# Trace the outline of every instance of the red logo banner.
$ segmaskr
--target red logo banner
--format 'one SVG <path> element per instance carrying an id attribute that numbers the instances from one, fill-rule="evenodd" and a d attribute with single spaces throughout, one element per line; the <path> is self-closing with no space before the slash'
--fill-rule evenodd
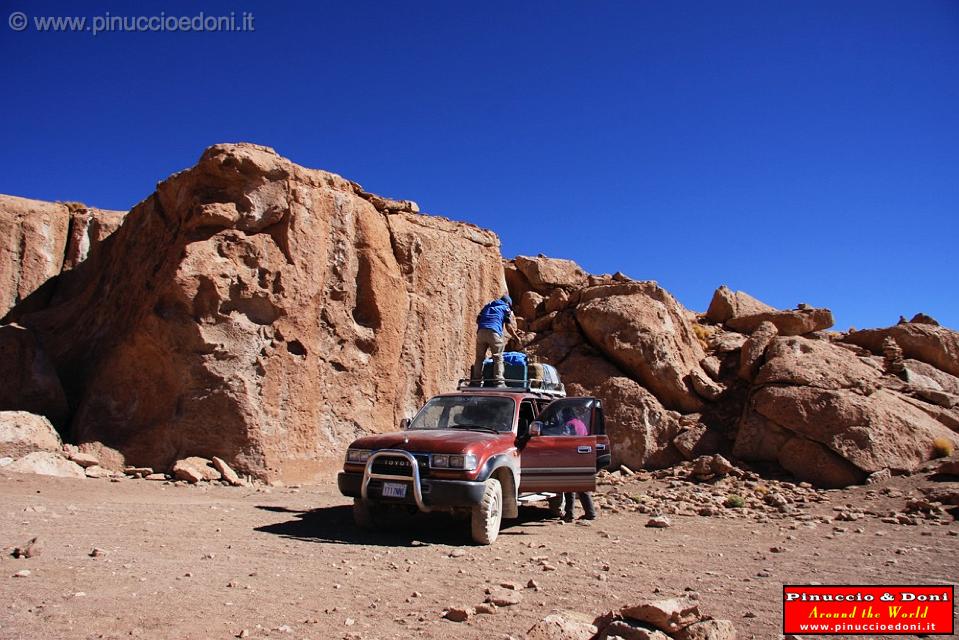
<path id="1" fill-rule="evenodd" d="M 954 586 L 928 585 L 865 586 L 783 585 L 783 634 L 822 635 L 950 635 L 954 633 Z"/>

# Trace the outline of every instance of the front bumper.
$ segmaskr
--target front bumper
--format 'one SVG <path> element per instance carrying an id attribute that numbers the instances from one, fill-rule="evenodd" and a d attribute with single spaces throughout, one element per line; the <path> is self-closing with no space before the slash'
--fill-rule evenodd
<path id="1" fill-rule="evenodd" d="M 425 479 L 420 481 L 420 486 L 422 501 L 428 507 L 471 507 L 481 503 L 485 490 L 485 483 L 472 481 Z M 404 482 L 410 485 L 405 498 L 398 499 L 382 496 L 382 483 L 371 483 L 367 490 L 367 499 L 378 500 L 384 503 L 417 505 L 412 487 L 413 479 L 407 476 L 404 480 L 390 478 L 390 482 Z M 351 472 L 339 472 L 338 477 L 338 488 L 345 497 L 362 498 L 363 473 Z"/>

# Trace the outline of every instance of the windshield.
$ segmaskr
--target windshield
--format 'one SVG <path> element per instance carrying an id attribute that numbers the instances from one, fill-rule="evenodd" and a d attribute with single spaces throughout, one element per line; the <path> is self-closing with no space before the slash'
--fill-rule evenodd
<path id="1" fill-rule="evenodd" d="M 507 432 L 512 430 L 515 402 L 512 398 L 470 395 L 442 396 L 431 399 L 419 412 L 409 426 L 410 430 L 460 429 L 494 430 L 498 432 Z"/>

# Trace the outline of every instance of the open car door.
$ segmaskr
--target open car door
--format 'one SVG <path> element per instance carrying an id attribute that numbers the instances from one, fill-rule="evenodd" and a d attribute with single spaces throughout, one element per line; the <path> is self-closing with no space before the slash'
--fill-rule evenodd
<path id="1" fill-rule="evenodd" d="M 520 492 L 585 492 L 595 490 L 595 475 L 598 469 L 609 464 L 609 451 L 600 399 L 591 397 L 557 399 L 543 409 L 534 425 L 538 425 L 539 433 L 526 436 L 521 443 L 521 467 Z"/>

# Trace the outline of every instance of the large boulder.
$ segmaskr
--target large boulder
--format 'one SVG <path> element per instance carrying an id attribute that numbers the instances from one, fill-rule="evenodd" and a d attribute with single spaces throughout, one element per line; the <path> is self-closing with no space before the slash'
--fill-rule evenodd
<path id="1" fill-rule="evenodd" d="M 84 468 L 57 453 L 46 451 L 37 451 L 26 455 L 3 467 L 4 471 L 70 478 L 87 478 Z"/>
<path id="2" fill-rule="evenodd" d="M 954 376 L 959 376 L 959 333 L 941 326 L 921 322 L 900 324 L 881 329 L 869 329 L 851 332 L 842 339 L 846 342 L 863 347 L 878 355 L 883 354 L 883 344 L 886 338 L 892 338 L 898 344 L 906 358 L 910 358 L 926 363 Z"/>
<path id="3" fill-rule="evenodd" d="M 881 367 L 851 350 L 829 342 L 798 337 L 775 337 L 766 349 L 766 361 L 755 378 L 754 386 L 738 428 L 733 453 L 742 459 L 777 462 L 798 477 L 824 487 L 839 487 L 860 482 L 869 474 L 882 469 L 913 470 L 931 457 L 933 439 L 940 437 L 956 440 L 956 436 L 935 413 L 941 409 L 923 404 L 896 391 L 905 385 L 897 379 L 884 377 Z"/>
<path id="4" fill-rule="evenodd" d="M 517 256 L 513 261 L 516 267 L 523 275 L 531 287 L 536 291 L 547 296 L 556 288 L 578 288 L 586 283 L 588 274 L 574 261 L 565 259 L 549 258 L 541 255 L 537 257 Z"/>
<path id="5" fill-rule="evenodd" d="M 211 146 L 194 168 L 173 175 L 128 214 L 120 228 L 91 257 L 63 275 L 55 305 L 18 318 L 40 338 L 77 408 L 71 426 L 78 441 L 99 441 L 122 452 L 131 465 L 169 469 L 182 452 L 228 461 L 236 470 L 268 480 L 305 481 L 334 472 L 346 444 L 361 433 L 389 430 L 433 393 L 450 388 L 472 362 L 476 311 L 506 289 L 497 236 L 474 226 L 414 213 L 411 203 L 378 198 L 338 175 L 299 167 L 268 148 L 247 144 Z"/>
<path id="6" fill-rule="evenodd" d="M 673 297 L 654 282 L 633 282 L 590 287 L 582 292 L 575 316 L 586 337 L 610 360 L 652 392 L 666 407 L 686 412 L 693 412 L 702 408 L 702 401 L 689 384 L 690 372 L 700 369 L 700 363 L 705 354 L 696 338 L 684 309 Z"/>
<path id="7" fill-rule="evenodd" d="M 812 483 L 822 488 L 842 488 L 863 482 L 868 475 L 824 445 L 803 437 L 791 437 L 780 447 L 776 460 L 783 468 L 791 473 L 799 480 Z"/>
<path id="8" fill-rule="evenodd" d="M 865 363 L 852 352 L 824 341 L 811 340 L 800 337 L 775 337 L 765 351 L 766 360 L 755 379 L 755 385 L 775 384 L 780 385 L 807 386 L 824 389 L 860 389 L 867 390 L 876 386 L 881 376 L 880 371 Z"/>
<path id="9" fill-rule="evenodd" d="M 59 427 L 63 427 L 69 414 L 66 396 L 54 366 L 31 331 L 16 324 L 0 326 L 0 380 L 4 381 L 0 387 L 0 411 L 24 411 L 44 415 Z"/>
<path id="10" fill-rule="evenodd" d="M 799 309 L 792 310 L 763 312 L 729 318 L 725 324 L 728 328 L 741 333 L 751 334 L 761 325 L 765 322 L 769 322 L 776 326 L 779 336 L 790 336 L 803 335 L 830 328 L 834 322 L 830 309 L 804 307 Z"/>
<path id="11" fill-rule="evenodd" d="M 59 452 L 62 445 L 60 437 L 49 421 L 45 417 L 22 411 L 0 411 L 0 457 L 18 458 L 34 452 L 44 451 L 49 452 Z"/>
<path id="12" fill-rule="evenodd" d="M 885 469 L 912 471 L 933 457 L 933 440 L 943 438 L 959 445 L 959 436 L 939 422 L 890 391 L 882 389 L 868 396 L 847 390 L 833 390 L 810 387 L 766 386 L 754 393 L 750 401 L 751 409 L 782 428 L 821 444 L 866 474 Z"/>
<path id="13" fill-rule="evenodd" d="M 721 324 L 734 317 L 751 315 L 768 312 L 774 312 L 777 310 L 742 291 L 734 291 L 725 285 L 721 285 L 714 293 L 705 317 L 712 322 Z"/>

